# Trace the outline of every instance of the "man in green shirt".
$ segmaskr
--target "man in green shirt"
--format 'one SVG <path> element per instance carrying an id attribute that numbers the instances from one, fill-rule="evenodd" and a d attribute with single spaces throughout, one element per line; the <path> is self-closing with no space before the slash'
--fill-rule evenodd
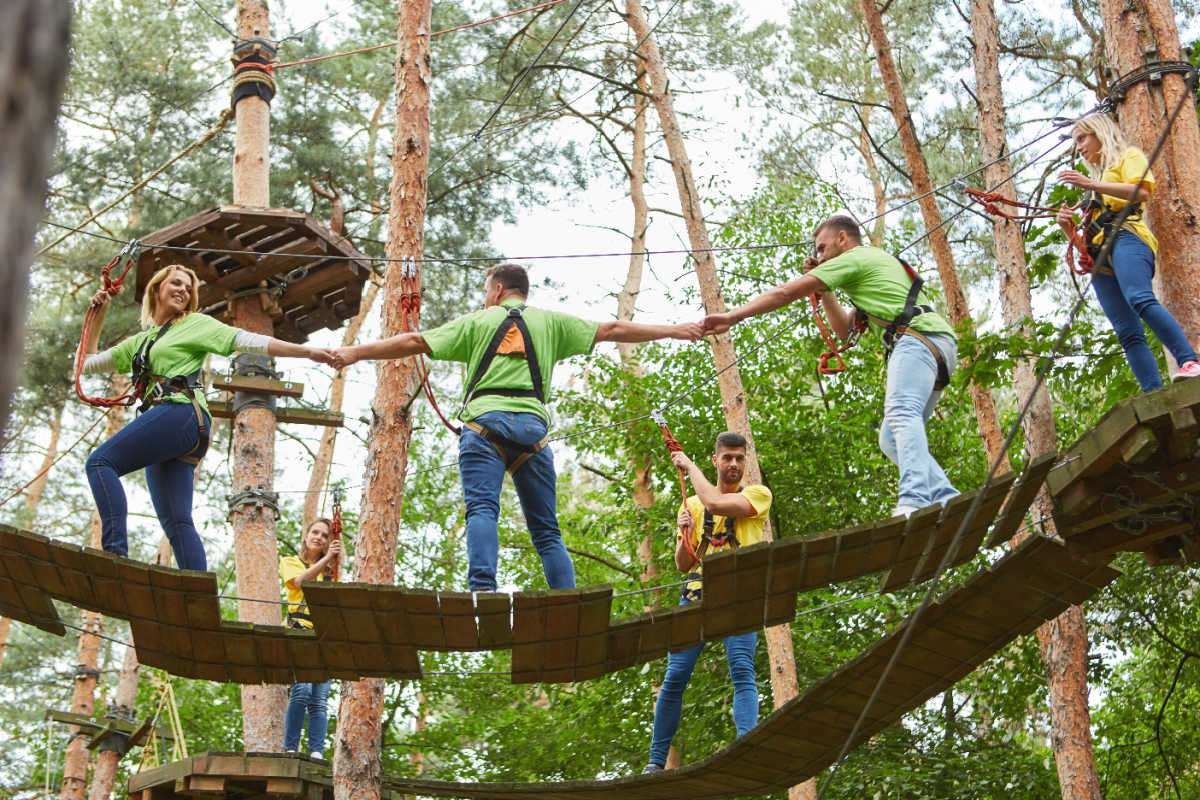
<path id="1" fill-rule="evenodd" d="M 562 541 L 556 515 L 556 473 L 550 448 L 545 445 L 549 422 L 546 402 L 554 364 L 573 355 L 590 353 L 595 343 L 606 341 L 632 343 L 667 338 L 695 341 L 701 335 L 700 324 L 646 325 L 624 321 L 590 322 L 562 313 L 525 307 L 530 285 L 524 267 L 503 263 L 488 270 L 484 288 L 484 309 L 455 319 L 431 331 L 404 333 L 381 341 L 335 350 L 335 367 L 366 359 L 400 358 L 421 353 L 440 360 L 465 362 L 470 376 L 459 415 L 465 423 L 460 436 L 459 464 L 465 502 L 469 590 L 493 592 L 496 588 L 499 498 L 505 472 L 511 473 L 533 542 L 550 588 L 574 588 L 574 567 Z"/>
<path id="2" fill-rule="evenodd" d="M 853 318 L 829 290 L 841 289 L 875 329 L 886 331 L 911 305 L 914 315 L 908 323 L 895 326 L 890 343 L 885 332 L 889 353 L 884 418 L 879 434 L 880 449 L 899 467 L 898 502 L 892 514 L 906 516 L 919 508 L 946 501 L 959 494 L 929 450 L 925 427 L 957 362 L 957 342 L 951 325 L 933 309 L 923 291 L 910 298 L 914 281 L 902 263 L 887 251 L 862 244 L 859 224 L 848 216 L 836 215 L 823 222 L 814 233 L 816 257 L 805 260 L 806 275 L 769 290 L 733 311 L 708 316 L 703 322 L 705 334 L 720 334 L 743 319 L 775 310 L 809 295 L 819 293 L 829 324 L 843 341 L 850 337 Z"/>

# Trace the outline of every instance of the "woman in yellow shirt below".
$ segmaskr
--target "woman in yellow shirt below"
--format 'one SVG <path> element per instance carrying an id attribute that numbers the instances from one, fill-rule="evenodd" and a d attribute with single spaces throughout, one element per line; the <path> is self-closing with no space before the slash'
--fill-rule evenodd
<path id="1" fill-rule="evenodd" d="M 280 574 L 287 597 L 287 626 L 313 629 L 313 624 L 301 587 L 304 581 L 327 581 L 335 579 L 335 569 L 342 551 L 341 539 L 331 539 L 332 521 L 320 517 L 310 524 L 301 541 L 299 556 L 290 556 L 280 559 Z M 308 716 L 308 753 L 315 758 L 322 758 L 327 729 L 327 703 L 331 682 L 327 680 L 319 683 L 297 683 L 292 685 L 285 717 L 285 750 L 292 753 L 298 750 L 306 712 Z"/>
<path id="2" fill-rule="evenodd" d="M 1101 178 L 1095 179 L 1072 169 L 1061 171 L 1059 181 L 1091 192 L 1083 207 L 1098 209 L 1093 226 L 1089 226 L 1089 245 L 1101 245 L 1107 236 L 1116 235 L 1107 263 L 1095 265 L 1092 282 L 1095 293 L 1118 338 L 1142 391 L 1150 391 L 1163 386 L 1157 363 L 1146 339 L 1142 323 L 1149 327 L 1181 366 L 1174 379 L 1200 376 L 1200 361 L 1178 322 L 1154 295 L 1152 285 L 1158 243 L 1144 223 L 1142 206 L 1151 196 L 1155 183 L 1144 152 L 1129 145 L 1111 117 L 1098 113 L 1086 116 L 1073 127 L 1072 136 L 1076 151 Z M 1073 209 L 1061 208 L 1056 219 L 1068 235 L 1075 225 Z M 1116 215 L 1130 203 L 1136 204 L 1118 231 L 1111 231 Z"/>

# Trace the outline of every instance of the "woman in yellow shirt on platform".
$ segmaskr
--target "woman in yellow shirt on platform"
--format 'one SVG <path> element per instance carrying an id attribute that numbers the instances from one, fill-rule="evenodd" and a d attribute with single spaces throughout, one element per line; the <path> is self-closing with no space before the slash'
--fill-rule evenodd
<path id="1" fill-rule="evenodd" d="M 287 597 L 287 623 L 289 627 L 314 628 L 301 587 L 304 581 L 326 581 L 334 579 L 334 570 L 342 551 L 341 539 L 331 539 L 332 521 L 320 517 L 311 523 L 302 538 L 299 555 L 285 557 L 280 560 L 280 574 Z M 308 753 L 315 758 L 322 758 L 327 729 L 327 704 L 331 681 L 315 683 L 297 683 L 292 685 L 285 717 L 285 750 L 292 753 L 298 750 L 306 712 L 308 716 Z"/>
<path id="2" fill-rule="evenodd" d="M 1154 295 L 1152 284 L 1158 243 L 1145 224 L 1140 206 L 1128 215 L 1112 244 L 1108 264 L 1096 264 L 1092 278 L 1092 285 L 1103 310 L 1115 331 L 1136 379 L 1144 392 L 1162 387 L 1158 365 L 1145 337 L 1143 322 L 1152 330 L 1181 367 L 1174 378 L 1200 377 L 1200 365 L 1196 353 L 1178 322 Z M 1156 186 L 1145 155 L 1140 149 L 1130 146 L 1111 118 L 1104 114 L 1091 114 L 1078 121 L 1071 132 L 1076 151 L 1101 178 L 1095 179 L 1074 170 L 1064 170 L 1058 175 L 1061 182 L 1091 191 L 1091 201 L 1101 205 L 1100 211 L 1120 212 L 1129 203 L 1144 204 Z M 1075 225 L 1073 209 L 1063 208 L 1056 218 L 1066 232 Z M 1102 244 L 1105 235 L 1102 231 L 1093 238 L 1091 244 Z"/>

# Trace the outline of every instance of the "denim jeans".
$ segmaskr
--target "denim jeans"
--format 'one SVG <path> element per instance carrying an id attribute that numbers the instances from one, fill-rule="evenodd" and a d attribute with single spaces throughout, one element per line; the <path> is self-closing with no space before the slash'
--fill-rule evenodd
<path id="1" fill-rule="evenodd" d="M 1114 243 L 1111 256 L 1112 275 L 1093 272 L 1093 288 L 1103 310 L 1117 335 L 1134 375 L 1143 391 L 1150 391 L 1163 386 L 1157 362 L 1144 335 L 1143 321 L 1154 333 L 1179 364 L 1196 359 L 1196 354 L 1178 322 L 1154 295 L 1152 285 L 1155 266 L 1154 252 L 1132 231 L 1121 230 Z"/>
<path id="2" fill-rule="evenodd" d="M 679 727 L 682 710 L 682 697 L 704 646 L 702 642 L 695 647 L 681 652 L 668 654 L 666 674 L 656 702 L 653 730 L 649 761 L 660 766 L 665 765 L 671 743 Z M 733 719 L 738 736 L 742 736 L 758 723 L 758 694 L 754 668 L 757 632 L 744 634 L 724 638 L 728 668 L 734 691 L 732 709 Z"/>
<path id="3" fill-rule="evenodd" d="M 206 555 L 192 519 L 193 486 L 195 465 L 178 459 L 198 445 L 199 428 L 194 407 L 190 404 L 167 402 L 156 406 L 137 417 L 96 449 L 86 461 L 85 470 L 102 523 L 102 546 L 104 550 L 124 556 L 128 554 L 127 531 L 127 502 L 119 477 L 144 467 L 146 482 L 156 514 L 171 545 L 178 568 L 203 571 L 207 569 Z"/>
<path id="4" fill-rule="evenodd" d="M 466 535 L 468 559 L 468 588 L 473 591 L 495 591 L 499 547 L 498 534 L 499 499 L 505 473 L 505 462 L 492 444 L 474 430 L 464 427 L 460 439 L 459 464 L 466 509 Z M 556 473 L 550 447 L 544 447 L 523 463 L 512 476 L 532 542 L 541 559 L 549 588 L 575 588 L 573 564 L 563 543 L 557 520 Z M 537 414 L 496 411 L 483 414 L 472 421 L 518 444 L 531 445 L 543 440 L 547 431 L 546 422 Z M 507 452 L 510 461 L 522 454 L 520 450 L 510 448 Z"/>
<path id="5" fill-rule="evenodd" d="M 915 336 L 905 335 L 898 339 L 888 362 L 887 379 L 883 423 L 879 432 L 879 444 L 883 453 L 899 467 L 898 503 L 922 508 L 935 503 L 944 502 L 959 494 L 929 450 L 925 424 L 932 414 L 942 392 L 934 389 L 937 372 L 937 362 L 930 348 Z M 924 334 L 940 351 L 949 371 L 953 373 L 957 360 L 957 343 L 953 336 L 946 334 Z"/>
<path id="6" fill-rule="evenodd" d="M 323 753 L 328 724 L 327 703 L 331 681 L 316 683 L 297 683 L 292 685 L 285 717 L 285 729 L 284 746 L 286 751 L 298 751 L 306 712 L 308 716 L 308 746 L 307 753 Z"/>

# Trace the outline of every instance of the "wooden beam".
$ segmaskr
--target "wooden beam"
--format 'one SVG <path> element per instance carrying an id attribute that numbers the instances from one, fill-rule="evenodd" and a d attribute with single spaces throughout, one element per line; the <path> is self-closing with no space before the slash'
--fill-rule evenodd
<path id="1" fill-rule="evenodd" d="M 333 413 L 321 410 L 290 407 L 277 407 L 275 411 L 277 422 L 284 423 L 313 425 L 329 427 L 342 427 L 344 423 L 344 415 L 340 413 Z M 227 400 L 212 399 L 208 401 L 209 411 L 214 418 L 230 419 L 234 417 L 231 402 Z"/>
<path id="2" fill-rule="evenodd" d="M 221 374 L 213 377 L 212 386 L 213 390 L 228 391 L 242 391 L 280 397 L 299 398 L 303 395 L 304 384 L 290 381 L 280 381 L 258 376 L 225 375 Z"/>

